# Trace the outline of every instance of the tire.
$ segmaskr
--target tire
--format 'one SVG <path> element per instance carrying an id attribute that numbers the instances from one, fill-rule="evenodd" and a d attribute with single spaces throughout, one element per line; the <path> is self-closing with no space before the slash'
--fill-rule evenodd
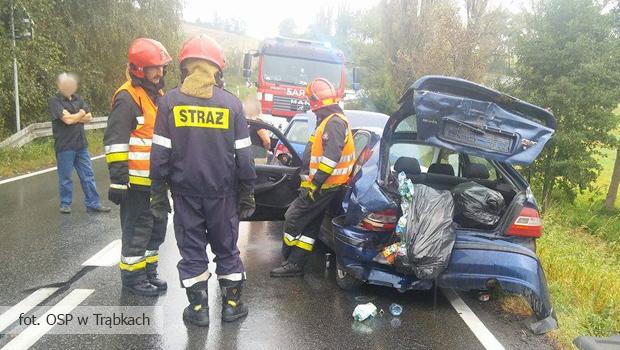
<path id="1" fill-rule="evenodd" d="M 354 277 L 348 273 L 338 264 L 336 270 L 335 276 L 337 285 L 342 289 L 347 291 L 356 289 L 360 287 L 364 282 Z"/>

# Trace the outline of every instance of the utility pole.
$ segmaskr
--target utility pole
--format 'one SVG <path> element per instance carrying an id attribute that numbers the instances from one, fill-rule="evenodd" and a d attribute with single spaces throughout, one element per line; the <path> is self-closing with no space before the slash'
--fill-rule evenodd
<path id="1" fill-rule="evenodd" d="M 12 36 L 13 60 L 14 89 L 15 116 L 16 131 L 21 131 L 20 118 L 20 111 L 19 92 L 19 88 L 17 58 L 16 39 L 14 14 L 15 10 L 14 0 L 11 0 L 10 5 L 10 24 Z"/>

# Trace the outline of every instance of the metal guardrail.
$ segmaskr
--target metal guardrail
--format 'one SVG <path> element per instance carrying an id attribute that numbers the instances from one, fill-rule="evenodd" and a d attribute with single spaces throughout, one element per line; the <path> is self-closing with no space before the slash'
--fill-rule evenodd
<path id="1" fill-rule="evenodd" d="M 51 122 L 44 122 L 40 123 L 35 123 L 30 125 L 9 137 L 0 143 L 0 148 L 11 147 L 20 147 L 28 143 L 37 138 L 51 136 L 52 134 L 52 127 Z M 106 128 L 107 122 L 108 117 L 96 117 L 89 123 L 84 125 L 85 130 Z"/>

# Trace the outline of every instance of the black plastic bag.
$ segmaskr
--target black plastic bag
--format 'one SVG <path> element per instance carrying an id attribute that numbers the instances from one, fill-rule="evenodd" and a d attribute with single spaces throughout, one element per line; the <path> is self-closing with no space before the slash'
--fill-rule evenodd
<path id="1" fill-rule="evenodd" d="M 453 188 L 453 192 L 455 207 L 455 221 L 462 226 L 475 228 L 478 227 L 484 228 L 491 227 L 497 224 L 500 219 L 505 208 L 505 204 L 503 196 L 497 191 L 490 189 L 472 181 L 460 184 Z"/>
<path id="2" fill-rule="evenodd" d="M 454 203 L 450 191 L 439 191 L 424 185 L 414 185 L 414 191 L 410 206 L 410 211 L 407 217 L 407 228 L 405 234 L 401 238 L 404 242 L 408 242 L 407 251 L 407 261 L 400 264 L 403 269 L 411 270 L 419 279 L 434 279 L 447 267 L 454 244 L 455 238 L 455 233 L 453 225 L 453 217 Z"/>

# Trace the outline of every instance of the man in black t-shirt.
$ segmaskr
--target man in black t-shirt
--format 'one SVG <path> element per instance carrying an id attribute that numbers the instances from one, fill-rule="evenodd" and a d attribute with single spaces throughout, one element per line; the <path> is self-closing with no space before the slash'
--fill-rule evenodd
<path id="1" fill-rule="evenodd" d="M 64 214 L 71 214 L 72 190 L 72 169 L 75 168 L 79 177 L 84 194 L 87 211 L 92 212 L 109 212 L 110 208 L 102 206 L 96 188 L 93 169 L 88 151 L 88 146 L 84 130 L 84 124 L 92 121 L 92 115 L 89 107 L 76 93 L 78 85 L 76 76 L 62 72 L 57 79 L 58 92 L 48 100 L 48 109 L 52 119 L 52 127 L 55 144 L 55 149 L 59 180 L 60 204 L 60 212 Z"/>

